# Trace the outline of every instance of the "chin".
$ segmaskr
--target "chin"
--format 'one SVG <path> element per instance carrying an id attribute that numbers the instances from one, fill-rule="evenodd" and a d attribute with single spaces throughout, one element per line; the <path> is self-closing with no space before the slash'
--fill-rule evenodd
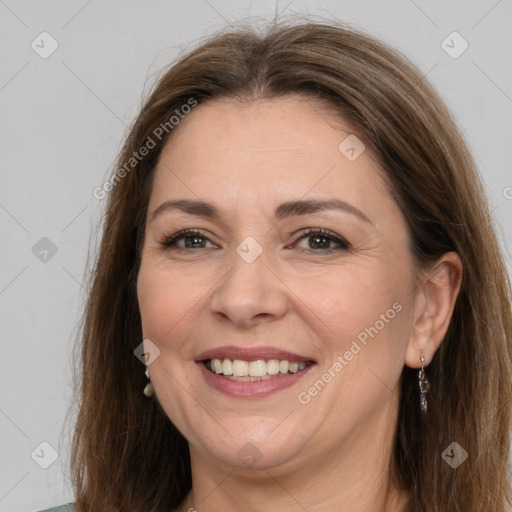
<path id="1" fill-rule="evenodd" d="M 262 470 L 266 470 L 289 467 L 298 464 L 303 451 L 305 432 L 300 430 L 300 425 L 289 424 L 285 427 L 283 423 L 283 418 L 264 419 L 256 418 L 236 419 L 237 429 L 229 423 L 224 422 L 227 432 L 218 425 L 212 426 L 210 432 L 216 432 L 216 438 L 201 439 L 203 432 L 198 437 L 199 444 L 196 448 L 215 464 L 222 466 L 228 471 L 244 469 L 252 473 Z M 260 425 L 254 425 L 254 421 L 258 421 Z"/>

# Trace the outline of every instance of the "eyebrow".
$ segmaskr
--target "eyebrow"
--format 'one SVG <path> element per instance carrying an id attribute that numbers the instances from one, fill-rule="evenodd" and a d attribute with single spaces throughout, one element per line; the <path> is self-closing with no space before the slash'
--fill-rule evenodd
<path id="1" fill-rule="evenodd" d="M 337 199 L 330 199 L 326 200 L 300 200 L 290 201 L 283 203 L 276 208 L 274 212 L 275 219 L 279 221 L 293 216 L 310 214 L 322 211 L 334 209 L 349 213 L 357 217 L 367 223 L 372 224 L 368 217 L 356 207 L 344 201 Z M 178 210 L 188 214 L 200 216 L 215 219 L 219 219 L 223 217 L 219 208 L 213 204 L 204 201 L 196 200 L 179 199 L 167 201 L 161 204 L 151 215 L 151 221 L 166 211 Z"/>

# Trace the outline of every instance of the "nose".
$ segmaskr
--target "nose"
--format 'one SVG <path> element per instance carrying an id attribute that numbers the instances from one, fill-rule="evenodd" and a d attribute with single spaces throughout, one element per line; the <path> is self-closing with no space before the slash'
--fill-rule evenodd
<path id="1" fill-rule="evenodd" d="M 244 260 L 237 252 L 233 250 L 231 267 L 213 291 L 210 304 L 211 313 L 223 321 L 229 321 L 234 325 L 240 328 L 248 328 L 253 327 L 263 322 L 279 319 L 285 314 L 288 307 L 288 302 L 286 294 L 287 287 L 279 277 L 276 272 L 270 265 L 268 259 L 264 256 L 265 251 L 255 260 L 251 262 Z"/>

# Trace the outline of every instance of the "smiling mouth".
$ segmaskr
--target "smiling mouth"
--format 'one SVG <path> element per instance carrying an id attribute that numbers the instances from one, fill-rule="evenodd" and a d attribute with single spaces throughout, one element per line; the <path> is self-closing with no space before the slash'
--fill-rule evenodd
<path id="1" fill-rule="evenodd" d="M 253 361 L 222 359 L 215 358 L 203 361 L 207 369 L 214 374 L 227 379 L 236 381 L 253 382 L 268 380 L 274 378 L 298 373 L 314 363 L 313 361 L 293 362 L 286 360 L 270 359 L 268 360 L 260 359 Z"/>

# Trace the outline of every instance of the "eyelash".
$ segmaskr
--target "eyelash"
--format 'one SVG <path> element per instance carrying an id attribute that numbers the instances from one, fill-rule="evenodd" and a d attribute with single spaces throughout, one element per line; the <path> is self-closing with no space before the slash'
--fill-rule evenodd
<path id="1" fill-rule="evenodd" d="M 296 243 L 304 238 L 311 237 L 314 235 L 319 235 L 340 245 L 340 248 L 320 249 L 302 249 L 311 253 L 319 253 L 328 254 L 336 252 L 349 250 L 351 247 L 348 242 L 331 231 L 320 228 L 310 228 L 305 230 L 294 243 Z M 177 241 L 185 238 L 194 236 L 198 238 L 203 238 L 211 242 L 203 231 L 199 230 L 186 229 L 178 232 L 165 238 L 161 243 L 162 248 L 166 250 L 185 251 L 194 250 L 194 248 L 184 248 L 175 246 Z"/>

